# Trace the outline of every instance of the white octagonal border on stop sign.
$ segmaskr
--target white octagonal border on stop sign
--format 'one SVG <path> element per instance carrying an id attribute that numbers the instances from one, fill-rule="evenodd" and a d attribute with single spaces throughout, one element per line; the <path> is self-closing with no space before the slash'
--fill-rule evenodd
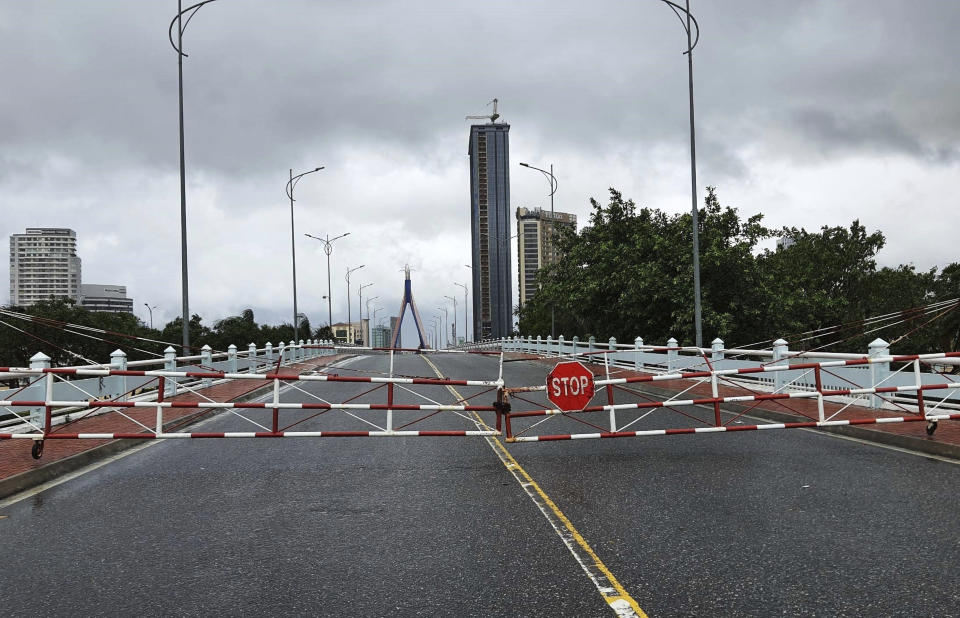
<path id="1" fill-rule="evenodd" d="M 548 399 L 562 411 L 576 411 L 584 409 L 594 396 L 593 374 L 588 368 L 578 361 L 565 361 L 557 364 L 547 376 L 546 385 Z M 558 373 L 562 375 L 554 375 Z"/>

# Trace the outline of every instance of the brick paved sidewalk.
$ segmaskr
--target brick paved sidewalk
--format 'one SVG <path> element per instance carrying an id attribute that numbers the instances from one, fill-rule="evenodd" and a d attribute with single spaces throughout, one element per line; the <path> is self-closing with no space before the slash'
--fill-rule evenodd
<path id="1" fill-rule="evenodd" d="M 19 474 L 46 467 L 71 457 L 94 449 L 115 440 L 70 439 L 45 441 L 42 459 L 34 460 L 31 455 L 32 440 L 0 440 L 0 482 Z M 55 426 L 53 432 L 78 433 L 146 433 L 144 428 L 115 411 Z M 268 381 L 239 379 L 202 389 L 195 389 L 164 400 L 169 401 L 196 401 L 205 397 L 217 402 L 231 402 L 272 383 Z M 163 417 L 167 431 L 171 430 L 170 421 L 181 421 L 174 424 L 178 429 L 221 412 L 217 409 L 177 408 L 164 408 Z M 343 359 L 346 355 L 335 355 L 311 359 L 305 362 L 281 367 L 278 373 L 295 375 L 319 367 L 328 365 Z M 156 419 L 156 408 L 125 408 L 123 413 L 148 427 L 154 427 Z"/>
<path id="2" fill-rule="evenodd" d="M 891 423 L 879 425 L 838 427 L 839 432 L 855 436 L 951 456 L 960 456 L 960 421 L 947 420 L 940 423 L 933 436 L 926 435 L 926 422 Z M 739 413 L 750 407 L 749 415 L 781 422 L 819 420 L 816 398 L 750 402 L 736 405 L 724 404 L 724 409 Z M 917 415 L 908 409 L 880 410 L 854 404 L 843 409 L 845 405 L 824 401 L 824 417 L 830 420 L 846 420 L 872 418 L 908 417 Z M 627 385 L 665 398 L 686 390 L 682 398 L 712 398 L 710 382 L 705 382 L 690 388 L 694 380 L 668 380 L 659 382 Z M 718 394 L 722 397 L 751 395 L 759 392 L 721 380 L 718 386 Z M 552 366 L 558 362 L 558 358 L 509 353 L 508 358 L 525 359 Z M 618 368 L 611 368 L 611 377 L 630 377 L 652 374 Z M 596 363 L 586 363 L 598 377 L 604 375 L 604 365 Z M 648 400 L 658 400 L 656 395 Z"/>

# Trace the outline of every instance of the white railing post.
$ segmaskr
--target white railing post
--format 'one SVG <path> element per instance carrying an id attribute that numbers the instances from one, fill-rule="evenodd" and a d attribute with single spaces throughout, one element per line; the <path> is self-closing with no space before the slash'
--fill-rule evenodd
<path id="1" fill-rule="evenodd" d="M 302 362 L 305 358 L 305 351 L 306 351 L 304 347 L 305 343 L 303 339 L 302 339 L 300 340 L 299 341 L 299 347 L 298 360 Z"/>
<path id="2" fill-rule="evenodd" d="M 265 345 L 265 351 L 264 353 L 268 364 L 271 364 L 273 360 L 273 348 L 272 343 L 268 341 Z"/>
<path id="3" fill-rule="evenodd" d="M 206 344 L 201 349 L 201 359 L 202 371 L 212 371 L 212 348 Z M 204 378 L 202 381 L 202 387 L 207 388 L 211 386 L 212 380 L 208 378 Z"/>
<path id="4" fill-rule="evenodd" d="M 541 335 L 538 335 L 536 339 L 536 354 L 541 356 L 542 352 L 542 339 Z"/>
<path id="5" fill-rule="evenodd" d="M 610 337 L 608 340 L 608 347 L 609 353 L 605 355 L 609 360 L 609 364 L 615 365 L 615 356 L 613 355 L 616 351 L 617 341 L 615 337 Z"/>
<path id="6" fill-rule="evenodd" d="M 226 371 L 229 373 L 236 373 L 238 368 L 237 365 L 237 346 L 233 344 L 229 344 L 227 352 L 227 367 Z"/>
<path id="7" fill-rule="evenodd" d="M 634 366 L 635 370 L 640 371 L 643 366 L 641 355 L 641 349 L 645 343 L 641 337 L 637 336 L 634 341 L 634 346 L 636 351 L 635 354 Z"/>
<path id="8" fill-rule="evenodd" d="M 38 352 L 30 358 L 30 368 L 35 369 L 43 369 L 51 367 L 51 358 L 42 352 Z M 45 408 L 32 408 L 30 411 L 30 422 L 36 426 L 42 428 L 45 432 L 51 428 L 45 426 Z M 48 393 L 52 390 L 51 386 L 54 374 L 49 373 L 44 376 L 44 387 Z M 49 401 L 49 396 L 44 396 L 45 401 Z"/>
<path id="9" fill-rule="evenodd" d="M 176 371 L 176 351 L 172 346 L 168 346 L 164 351 L 164 371 Z M 177 383 L 176 378 L 170 377 L 165 377 L 165 397 L 174 396 L 176 393 Z"/>
<path id="10" fill-rule="evenodd" d="M 564 353 L 565 340 L 563 335 L 562 334 L 558 336 L 558 356 L 562 356 Z"/>
<path id="11" fill-rule="evenodd" d="M 667 342 L 667 368 L 668 372 L 673 372 L 678 366 L 679 362 L 679 350 L 678 341 L 672 336 Z"/>
<path id="12" fill-rule="evenodd" d="M 711 362 L 713 366 L 713 369 L 721 369 L 721 362 L 724 358 L 724 341 L 718 337 L 711 342 Z"/>
<path id="13" fill-rule="evenodd" d="M 876 387 L 882 383 L 890 376 L 890 362 L 870 363 L 871 386 Z M 871 358 L 890 356 L 889 343 L 881 338 L 878 338 L 869 344 L 868 356 Z M 882 408 L 883 400 L 880 396 L 874 395 L 870 395 L 870 407 L 875 409 Z"/>
<path id="14" fill-rule="evenodd" d="M 280 365 L 283 365 L 288 357 L 288 353 L 286 349 L 286 343 L 281 340 L 278 344 L 278 360 Z"/>
<path id="15" fill-rule="evenodd" d="M 789 365 L 789 355 L 788 342 L 782 338 L 778 338 L 773 344 L 773 365 Z M 783 387 L 788 381 L 784 372 L 780 371 L 773 372 L 774 382 L 774 387 L 776 392 L 780 392 Z"/>
<path id="16" fill-rule="evenodd" d="M 553 339 L 551 335 L 548 335 L 546 341 L 546 354 L 549 356 L 553 355 Z"/>
<path id="17" fill-rule="evenodd" d="M 126 386 L 127 380 L 126 376 L 113 376 L 114 379 L 111 380 L 111 387 L 120 402 L 128 400 L 125 394 L 127 390 Z M 127 370 L 127 354 L 118 348 L 110 354 L 110 369 Z"/>
<path id="18" fill-rule="evenodd" d="M 572 354 L 575 358 L 578 353 L 579 337 L 575 335 L 572 339 Z"/>
<path id="19" fill-rule="evenodd" d="M 257 354 L 257 347 L 255 343 L 249 343 L 247 347 L 248 347 L 248 363 L 247 367 L 248 369 L 248 373 L 255 373 L 258 365 L 256 358 Z"/>
<path id="20" fill-rule="evenodd" d="M 591 335 L 588 339 L 588 353 L 591 353 L 595 351 L 596 345 L 596 341 L 595 337 Z"/>

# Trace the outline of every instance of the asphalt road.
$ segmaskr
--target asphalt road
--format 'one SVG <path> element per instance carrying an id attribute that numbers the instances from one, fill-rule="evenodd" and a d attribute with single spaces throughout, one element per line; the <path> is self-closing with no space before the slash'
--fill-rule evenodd
<path id="1" fill-rule="evenodd" d="M 339 439 L 170 440 L 157 443 L 62 484 L 0 508 L 0 613 L 7 615 L 118 615 L 557 616 L 613 616 L 611 609 L 541 511 L 483 438 L 345 438 Z M 576 528 L 631 597 L 651 616 L 960 615 L 960 592 L 952 579 L 960 564 L 959 465 L 806 431 L 793 430 L 509 445 L 509 451 Z M 496 378 L 496 359 L 441 355 L 430 358 L 449 378 Z M 296 425 L 297 430 L 374 429 L 338 410 Z M 304 390 L 334 402 L 368 391 L 369 385 L 311 383 Z M 504 365 L 511 385 L 543 383 L 544 366 L 522 362 Z M 442 412 L 409 429 L 476 429 L 470 419 Z M 204 424 L 202 431 L 249 431 L 254 427 L 227 412 Z M 433 371 L 420 356 L 397 357 L 397 373 L 431 377 Z M 352 359 L 340 372 L 386 371 L 387 358 L 381 356 Z M 571 419 L 554 417 L 534 429 L 547 433 L 592 430 Z M 657 412 L 630 428 L 685 424 L 678 415 Z M 411 389 L 441 403 L 455 397 L 442 386 Z M 422 397 L 398 388 L 397 403 L 426 403 Z M 283 394 L 286 401 L 316 400 L 292 388 Z M 356 414 L 382 427 L 385 411 Z M 396 412 L 396 427 L 424 414 Z M 384 402 L 384 388 L 356 400 Z M 494 395 L 486 392 L 470 402 L 489 405 Z M 281 417 L 292 422 L 308 414 L 289 410 Z M 264 425 L 269 412 L 247 415 Z M 586 420 L 605 425 L 605 412 Z M 482 389 L 457 388 L 466 397 Z"/>

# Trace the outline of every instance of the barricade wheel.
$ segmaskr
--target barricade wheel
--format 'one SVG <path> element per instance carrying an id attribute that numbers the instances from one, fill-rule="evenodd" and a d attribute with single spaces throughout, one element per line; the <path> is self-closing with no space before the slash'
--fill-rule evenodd
<path id="1" fill-rule="evenodd" d="M 936 430 L 938 426 L 938 421 L 929 421 L 926 426 L 926 433 L 930 436 L 932 436 Z"/>
<path id="2" fill-rule="evenodd" d="M 32 458 L 38 460 L 42 457 L 44 445 L 44 440 L 35 440 L 32 447 L 31 452 Z"/>

